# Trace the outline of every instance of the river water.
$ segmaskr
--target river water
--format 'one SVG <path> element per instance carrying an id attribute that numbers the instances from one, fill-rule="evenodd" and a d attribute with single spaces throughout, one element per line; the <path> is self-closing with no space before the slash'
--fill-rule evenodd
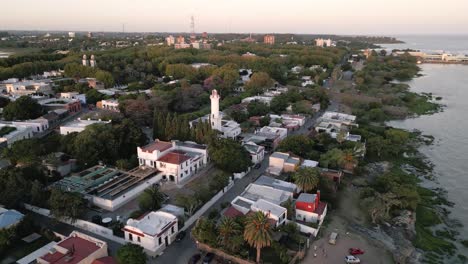
<path id="1" fill-rule="evenodd" d="M 442 112 L 399 121 L 390 122 L 390 125 L 410 130 L 416 129 L 435 137 L 434 145 L 421 147 L 421 151 L 434 165 L 434 175 L 440 187 L 447 191 L 448 199 L 456 204 L 451 210 L 450 217 L 459 221 L 465 225 L 459 231 L 462 239 L 468 239 L 468 65 L 457 65 L 423 64 L 421 66 L 423 76 L 414 79 L 409 84 L 413 92 L 429 92 L 442 97 L 441 104 L 445 105 Z M 468 36 L 432 36 L 419 36 L 407 37 L 398 37 L 408 44 L 383 45 L 387 48 L 408 48 L 426 51 L 438 51 L 442 50 L 455 53 L 468 53 Z M 466 248 L 461 250 L 466 252 Z"/>

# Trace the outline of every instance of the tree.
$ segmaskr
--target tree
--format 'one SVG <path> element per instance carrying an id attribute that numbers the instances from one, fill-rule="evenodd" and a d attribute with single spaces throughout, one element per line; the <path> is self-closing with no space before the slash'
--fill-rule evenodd
<path id="1" fill-rule="evenodd" d="M 260 256 L 262 248 L 267 247 L 271 245 L 272 237 L 272 227 L 267 216 L 262 211 L 257 211 L 247 216 L 245 223 L 244 238 L 250 246 L 255 247 L 257 252 L 256 261 L 258 263 L 260 263 Z"/>
<path id="2" fill-rule="evenodd" d="M 233 219 L 235 218 L 227 217 L 223 217 L 220 222 L 218 226 L 219 240 L 219 244 L 232 252 L 236 251 L 234 250 L 239 247 L 239 244 L 237 244 L 234 242 L 239 241 L 235 238 L 240 236 L 242 232 L 242 229 L 240 225 Z"/>
<path id="3" fill-rule="evenodd" d="M 344 165 L 344 154 L 342 150 L 335 148 L 328 151 L 320 156 L 320 164 L 324 167 L 337 169 Z"/>
<path id="4" fill-rule="evenodd" d="M 308 192 L 311 191 L 317 187 L 319 183 L 320 176 L 320 172 L 317 168 L 313 168 L 305 167 L 306 168 L 301 168 L 296 172 L 293 174 L 293 178 L 295 182 L 304 192 Z"/>
<path id="5" fill-rule="evenodd" d="M 277 114 L 279 114 L 286 110 L 286 107 L 287 109 L 289 103 L 286 97 L 284 96 L 275 96 L 270 103 L 270 107 L 271 111 Z"/>
<path id="6" fill-rule="evenodd" d="M 34 119 L 42 115 L 43 111 L 42 106 L 35 100 L 28 96 L 22 96 L 16 100 L 10 103 L 3 109 L 3 117 L 7 120 L 21 120 Z"/>
<path id="7" fill-rule="evenodd" d="M 269 113 L 269 108 L 267 104 L 259 101 L 254 101 L 250 103 L 249 103 L 247 107 L 247 109 L 250 117 L 251 116 L 263 116 Z"/>
<path id="8" fill-rule="evenodd" d="M 195 226 L 192 230 L 192 233 L 196 240 L 200 242 L 205 243 L 211 246 L 217 246 L 218 236 L 215 222 L 212 220 L 202 217 L 200 218 L 199 218 Z"/>
<path id="9" fill-rule="evenodd" d="M 239 72 L 237 64 L 229 63 L 213 71 L 213 78 L 219 78 L 220 82 L 218 88 L 221 94 L 225 96 L 231 92 L 235 86 L 239 78 Z"/>
<path id="10" fill-rule="evenodd" d="M 51 194 L 48 202 L 51 212 L 56 218 L 63 219 L 68 221 L 75 222 L 79 217 L 83 216 L 86 211 L 86 201 L 79 193 L 71 192 L 64 192 L 59 189 L 55 188 L 51 190 Z"/>
<path id="11" fill-rule="evenodd" d="M 161 208 L 162 203 L 164 200 L 164 196 L 157 186 L 152 186 L 148 188 L 144 190 L 144 191 L 139 198 L 139 204 L 140 210 L 145 212 L 150 211 L 155 211 Z"/>
<path id="12" fill-rule="evenodd" d="M 85 94 L 86 96 L 86 102 L 89 104 L 94 104 L 94 106 L 97 102 L 102 100 L 105 99 L 105 95 L 101 93 L 94 89 L 88 89 Z"/>
<path id="13" fill-rule="evenodd" d="M 135 264 L 146 264 L 147 262 L 147 258 L 145 253 L 143 247 L 133 244 L 129 243 L 119 248 L 117 252 L 117 262 L 120 264 L 126 264 L 130 263 Z"/>
<path id="14" fill-rule="evenodd" d="M 252 164 L 250 156 L 246 149 L 237 142 L 233 140 L 229 139 L 217 139 L 209 145 L 209 149 L 210 157 L 217 167 L 230 173 L 238 173 L 246 171 Z"/>
<path id="15" fill-rule="evenodd" d="M 309 152 L 313 149 L 315 144 L 314 141 L 307 136 L 305 135 L 293 135 L 287 137 L 282 141 L 281 142 L 278 147 L 278 150 L 282 152 L 291 152 L 301 157 L 306 157 Z"/>
<path id="16" fill-rule="evenodd" d="M 268 74 L 269 73 L 261 72 L 257 72 L 252 75 L 251 79 L 247 82 L 245 86 L 246 90 L 247 91 L 251 94 L 256 94 L 263 93 L 267 88 L 271 88 L 271 87 L 274 83 L 273 81 Z"/>
<path id="17" fill-rule="evenodd" d="M 114 79 L 111 73 L 106 71 L 100 70 L 98 70 L 95 75 L 96 79 L 100 81 L 104 84 L 106 88 L 109 88 L 114 86 Z"/>
<path id="18" fill-rule="evenodd" d="M 380 136 L 375 136 L 377 137 L 372 137 L 368 139 L 367 148 L 368 152 L 371 154 L 373 154 L 380 158 L 383 153 L 383 151 L 385 148 L 386 144 L 384 138 Z"/>

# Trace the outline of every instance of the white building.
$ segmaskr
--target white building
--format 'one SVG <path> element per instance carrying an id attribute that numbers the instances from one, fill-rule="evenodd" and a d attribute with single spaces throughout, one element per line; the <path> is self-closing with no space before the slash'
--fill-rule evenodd
<path id="1" fill-rule="evenodd" d="M 285 128 L 276 127 L 264 126 L 257 132 L 271 134 L 275 134 L 279 136 L 280 141 L 284 140 L 287 136 L 288 132 L 289 131 Z"/>
<path id="2" fill-rule="evenodd" d="M 317 194 L 301 193 L 296 201 L 295 205 L 296 217 L 295 215 L 296 220 L 306 222 L 315 223 L 319 222 L 321 223 L 324 219 L 327 212 L 327 204 L 321 201 L 320 200 L 320 191 L 317 191 Z"/>
<path id="3" fill-rule="evenodd" d="M 119 104 L 118 100 L 114 99 L 109 99 L 105 100 L 99 101 L 101 102 L 97 104 L 99 108 L 107 110 L 119 112 Z"/>
<path id="4" fill-rule="evenodd" d="M 221 114 L 219 110 L 219 105 L 220 97 L 217 90 L 212 90 L 212 93 L 210 97 L 211 103 L 211 108 L 210 121 L 212 129 L 218 130 L 221 134 L 221 137 L 226 138 L 231 138 L 233 139 L 240 135 L 241 131 L 240 124 L 232 120 L 223 120 Z"/>
<path id="5" fill-rule="evenodd" d="M 315 40 L 316 46 L 321 47 L 331 47 L 333 44 L 331 39 L 324 39 L 320 38 Z"/>
<path id="6" fill-rule="evenodd" d="M 12 125 L 16 127 L 17 126 L 24 126 L 31 127 L 33 132 L 36 133 L 40 133 L 46 131 L 48 128 L 49 130 L 49 121 L 46 119 L 42 117 L 32 120 L 18 121 L 15 121 L 11 122 Z"/>
<path id="7" fill-rule="evenodd" d="M 314 81 L 313 81 L 311 76 L 302 76 L 301 79 L 301 86 L 304 87 L 312 85 L 314 85 Z"/>
<path id="8" fill-rule="evenodd" d="M 267 172 L 273 175 L 279 175 L 283 172 L 292 172 L 296 171 L 296 170 L 300 164 L 300 159 L 296 157 L 294 157 L 287 153 L 279 152 L 275 152 L 270 155 L 269 160 L 269 166 L 267 170 Z"/>
<path id="9" fill-rule="evenodd" d="M 77 100 L 78 100 L 82 103 L 80 104 L 86 104 L 86 96 L 85 94 L 81 94 L 77 92 L 63 92 L 65 93 L 60 93 L 60 99 Z"/>
<path id="10" fill-rule="evenodd" d="M 10 146 L 15 142 L 20 140 L 32 138 L 33 136 L 33 128 L 28 126 L 21 125 L 5 124 L 0 124 L 0 144 L 6 144 L 6 146 Z"/>
<path id="11" fill-rule="evenodd" d="M 162 254 L 164 249 L 174 241 L 178 232 L 178 221 L 177 217 L 169 213 L 160 211 L 151 212 L 143 216 L 139 219 L 128 219 L 126 226 L 123 228 L 125 240 L 131 243 L 139 245 L 144 248 L 145 252 L 150 256 L 157 256 Z"/>
<path id="12" fill-rule="evenodd" d="M 267 104 L 269 106 L 273 98 L 274 97 L 266 96 L 250 96 L 252 97 L 247 97 L 243 99 L 242 98 L 242 103 L 248 103 L 246 104 L 256 101 L 261 102 Z"/>
<path id="13" fill-rule="evenodd" d="M 76 132 L 78 133 L 83 131 L 89 126 L 95 124 L 110 124 L 112 120 L 107 121 L 97 120 L 90 120 L 92 119 L 85 120 L 81 120 L 79 117 L 77 120 L 73 121 L 70 122 L 61 126 L 60 127 L 60 134 L 62 135 L 66 135 L 71 133 Z"/>
<path id="14" fill-rule="evenodd" d="M 75 32 L 68 32 L 69 39 L 70 38 L 75 38 L 76 34 Z"/>
<path id="15" fill-rule="evenodd" d="M 167 142 L 156 140 L 148 145 L 137 148 L 137 152 L 140 166 L 145 165 L 157 169 L 162 172 L 162 180 L 166 179 L 177 184 L 181 183 L 198 172 L 201 168 L 205 167 L 208 162 L 208 155 L 207 146 L 194 143 L 195 142 L 185 142 L 177 141 Z"/>
<path id="16" fill-rule="evenodd" d="M 244 83 L 248 82 L 253 74 L 253 73 L 252 69 L 241 69 L 239 70 L 240 80 L 243 84 Z"/>
<path id="17" fill-rule="evenodd" d="M 258 145 L 253 142 L 249 141 L 251 142 L 248 142 L 243 145 L 244 147 L 249 153 L 250 154 L 252 163 L 255 164 L 261 163 L 264 159 L 265 149 L 265 147 L 261 146 Z"/>
<path id="18" fill-rule="evenodd" d="M 328 133 L 331 137 L 336 139 L 340 133 L 344 133 L 344 139 L 349 141 L 358 142 L 361 140 L 361 135 L 356 135 L 350 134 L 349 131 L 352 127 L 357 127 L 358 125 L 356 122 L 356 116 L 342 113 L 334 112 L 325 112 L 322 116 L 318 121 L 318 125 L 315 126 L 315 131 L 319 133 Z"/>
<path id="19" fill-rule="evenodd" d="M 52 88 L 49 81 L 45 80 L 41 80 L 43 81 L 20 81 L 12 83 L 6 83 L 5 86 L 6 92 L 13 96 L 25 96 L 37 93 L 49 94 L 53 94 Z"/>

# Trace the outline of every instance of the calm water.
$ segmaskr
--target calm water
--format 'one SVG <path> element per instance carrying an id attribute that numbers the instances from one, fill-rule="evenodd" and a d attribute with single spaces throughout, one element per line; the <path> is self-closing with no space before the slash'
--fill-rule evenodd
<path id="1" fill-rule="evenodd" d="M 444 98 L 440 102 L 446 106 L 443 112 L 428 116 L 423 116 L 402 121 L 391 122 L 391 125 L 411 130 L 416 129 L 435 137 L 434 145 L 422 147 L 421 151 L 426 155 L 435 166 L 434 173 L 440 186 L 447 190 L 449 200 L 455 203 L 451 216 L 455 219 L 459 220 L 465 225 L 460 232 L 464 240 L 468 238 L 468 118 L 468 65 L 446 65 L 424 64 L 421 65 L 423 77 L 417 78 L 410 82 L 411 89 L 416 92 L 431 92 L 435 95 Z M 442 43 L 439 37 L 400 37 L 408 43 L 406 47 L 430 51 L 439 49 L 457 53 L 468 53 L 468 36 L 447 38 Z M 405 43 L 397 45 L 405 48 Z M 388 45 L 394 47 L 395 45 Z"/>
<path id="2" fill-rule="evenodd" d="M 390 49 L 409 49 L 420 50 L 426 52 L 439 52 L 443 51 L 453 53 L 468 54 L 468 35 L 445 35 L 435 36 L 422 35 L 418 36 L 394 36 L 397 38 L 404 41 L 406 43 L 398 44 L 389 44 L 383 45 Z"/>

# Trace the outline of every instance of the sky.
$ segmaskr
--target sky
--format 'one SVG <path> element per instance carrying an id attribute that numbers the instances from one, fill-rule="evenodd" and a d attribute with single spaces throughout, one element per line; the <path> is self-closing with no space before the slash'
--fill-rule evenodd
<path id="1" fill-rule="evenodd" d="M 294 33 L 317 34 L 385 34 L 389 35 L 410 34 L 468 34 L 468 0 L 262 0 L 93 0 L 0 0 L 0 30 L 36 30 L 93 31 L 121 31 L 124 23 L 126 32 L 190 32 L 190 16 L 195 16 L 195 32 L 230 33 Z"/>

